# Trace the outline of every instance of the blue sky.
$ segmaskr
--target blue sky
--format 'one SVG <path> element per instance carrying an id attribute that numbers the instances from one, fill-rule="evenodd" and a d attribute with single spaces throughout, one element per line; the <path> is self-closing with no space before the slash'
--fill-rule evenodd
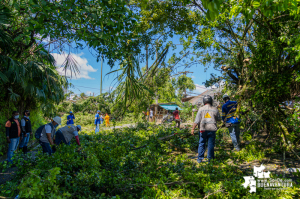
<path id="1" fill-rule="evenodd" d="M 74 85 L 74 88 L 70 88 L 74 93 L 79 94 L 83 92 L 88 95 L 95 95 L 95 96 L 100 94 L 100 87 L 101 65 L 101 61 L 97 62 L 96 57 L 95 58 L 87 47 L 82 50 L 73 50 L 71 51 L 73 58 L 77 61 L 79 66 L 80 72 L 76 78 L 73 74 L 73 77 L 68 81 Z M 220 72 L 216 71 L 211 67 L 204 73 L 204 66 L 200 65 L 200 64 L 189 67 L 191 68 L 184 69 L 184 66 L 180 66 L 180 65 L 184 63 L 182 60 L 177 66 L 179 66 L 174 73 L 187 70 L 194 73 L 188 73 L 187 76 L 191 77 L 196 85 L 196 90 L 192 91 L 192 95 L 200 94 L 206 90 L 204 87 L 203 82 L 210 77 L 210 73 L 215 73 L 220 75 Z M 106 92 L 116 86 L 114 79 L 116 78 L 116 74 L 105 75 L 113 70 L 118 69 L 118 65 L 117 63 L 112 70 L 109 65 L 108 66 L 104 59 L 103 66 L 103 85 L 102 92 Z M 52 53 L 57 63 L 57 67 L 60 67 L 65 60 L 66 55 L 61 55 L 54 53 Z M 170 49 L 168 53 L 166 61 L 170 58 L 173 53 L 179 54 L 182 47 L 178 45 L 176 50 Z M 179 38 L 176 38 L 171 40 L 176 44 L 180 44 Z M 153 60 L 149 59 L 149 65 L 153 64 Z M 61 68 L 57 70 L 62 74 L 64 74 Z M 145 63 L 140 63 L 141 67 L 145 66 Z M 67 71 L 67 75 L 70 76 L 70 71 Z M 185 59 L 186 63 L 190 60 Z"/>

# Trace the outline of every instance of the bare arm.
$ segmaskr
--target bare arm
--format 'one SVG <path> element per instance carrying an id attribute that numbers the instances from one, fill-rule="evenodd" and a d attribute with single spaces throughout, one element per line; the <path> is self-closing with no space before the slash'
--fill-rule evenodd
<path id="1" fill-rule="evenodd" d="M 47 137 L 48 141 L 49 139 L 50 145 L 54 145 L 53 141 L 51 137 L 51 133 L 46 133 Z"/>

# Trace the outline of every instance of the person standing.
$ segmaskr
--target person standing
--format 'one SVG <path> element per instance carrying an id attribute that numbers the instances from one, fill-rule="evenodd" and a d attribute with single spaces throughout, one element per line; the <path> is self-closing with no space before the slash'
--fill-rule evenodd
<path id="1" fill-rule="evenodd" d="M 58 145 L 62 142 L 66 144 L 66 145 L 70 145 L 70 141 L 75 137 L 76 142 L 79 146 L 80 144 L 78 135 L 78 131 L 82 130 L 80 125 L 74 126 L 73 124 L 69 124 L 69 125 L 63 127 L 59 129 L 58 130 L 55 134 L 55 144 Z"/>
<path id="2" fill-rule="evenodd" d="M 23 152 L 25 155 L 28 151 L 27 145 L 30 139 L 30 135 L 32 134 L 32 130 L 31 123 L 30 118 L 29 120 L 30 113 L 27 109 L 25 112 L 24 110 L 24 116 L 21 120 L 21 124 L 22 138 L 23 138 L 20 143 L 19 148 L 19 149 L 24 151 Z"/>
<path id="3" fill-rule="evenodd" d="M 103 124 L 104 118 L 102 113 L 100 116 L 100 124 Z"/>
<path id="4" fill-rule="evenodd" d="M 236 151 L 240 151 L 240 129 L 239 125 L 240 121 L 238 116 L 234 115 L 236 114 L 237 102 L 235 101 L 230 101 L 230 99 L 228 95 L 226 94 L 222 96 L 225 103 L 222 107 L 222 119 L 229 131 L 232 141 L 234 148 Z"/>
<path id="5" fill-rule="evenodd" d="M 149 107 L 147 110 L 147 122 L 149 122 L 149 115 L 150 117 Z"/>
<path id="6" fill-rule="evenodd" d="M 178 123 L 178 128 L 180 128 L 180 118 L 178 109 L 176 106 L 176 109 L 173 113 L 174 119 L 176 123 L 177 125 Z"/>
<path id="7" fill-rule="evenodd" d="M 217 128 L 217 121 L 221 121 L 220 113 L 219 112 L 217 108 L 212 106 L 213 102 L 212 97 L 206 94 L 203 98 L 203 102 L 204 106 L 200 108 L 199 109 L 195 120 L 192 129 L 191 134 L 194 135 L 194 130 L 197 125 L 200 126 L 199 138 L 198 157 L 197 162 L 200 163 L 203 161 L 206 147 L 206 141 L 208 141 L 208 149 L 207 158 L 209 163 L 211 159 L 214 159 L 214 152 L 215 140 Z"/>
<path id="8" fill-rule="evenodd" d="M 153 111 L 154 110 L 150 109 L 150 116 L 149 114 L 150 118 L 150 122 L 153 122 Z"/>
<path id="9" fill-rule="evenodd" d="M 7 143 L 9 144 L 8 148 L 7 157 L 7 161 L 9 164 L 13 164 L 12 158 L 14 154 L 14 152 L 17 148 L 20 140 L 21 132 L 21 127 L 19 117 L 19 112 L 17 111 L 13 111 L 12 113 L 12 117 L 9 119 L 8 120 L 5 125 L 6 131 L 6 135 Z"/>
<path id="10" fill-rule="evenodd" d="M 110 127 L 109 121 L 110 117 L 107 112 L 106 115 L 104 119 L 105 119 L 106 128 L 108 125 Z"/>
<path id="11" fill-rule="evenodd" d="M 95 133 L 99 132 L 100 121 L 100 117 L 99 113 L 100 115 L 100 110 L 98 110 L 96 116 L 95 114 L 95 119 L 94 123 L 96 127 L 95 129 Z"/>
<path id="12" fill-rule="evenodd" d="M 66 122 L 67 126 L 69 124 L 74 124 L 73 118 L 74 120 L 75 118 L 75 117 L 72 111 L 70 111 L 70 115 L 67 116 L 67 124 Z"/>
<path id="13" fill-rule="evenodd" d="M 53 118 L 51 122 L 45 125 L 44 126 L 41 132 L 40 139 L 39 137 L 39 142 L 42 147 L 44 153 L 48 153 L 50 156 L 54 151 L 55 153 L 55 146 L 53 140 L 55 134 L 55 130 L 58 125 L 61 125 L 61 118 L 58 116 L 57 116 Z M 52 145 L 52 149 L 51 147 Z"/>

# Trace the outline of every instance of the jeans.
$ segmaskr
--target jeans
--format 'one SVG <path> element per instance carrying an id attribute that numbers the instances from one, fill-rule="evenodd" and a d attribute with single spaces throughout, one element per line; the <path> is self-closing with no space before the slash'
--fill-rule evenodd
<path id="1" fill-rule="evenodd" d="M 233 124 L 229 127 L 228 128 L 232 141 L 233 145 L 235 149 L 240 150 L 240 129 L 239 124 Z"/>
<path id="2" fill-rule="evenodd" d="M 199 142 L 198 153 L 198 157 L 197 161 L 200 163 L 204 159 L 204 155 L 206 148 L 206 141 L 208 141 L 208 150 L 207 157 L 209 160 L 214 158 L 214 150 L 216 134 L 216 131 L 206 131 L 202 133 L 199 132 Z"/>
<path id="3" fill-rule="evenodd" d="M 63 137 L 63 133 L 59 130 L 58 130 L 55 135 L 55 144 L 58 145 L 63 141 L 65 144 L 70 145 L 70 142 L 66 143 L 68 142 L 66 141 L 64 135 Z"/>
<path id="4" fill-rule="evenodd" d="M 103 124 L 103 120 L 100 120 L 100 124 Z"/>
<path id="5" fill-rule="evenodd" d="M 50 143 L 43 142 L 39 141 L 40 145 L 42 146 L 43 152 L 44 153 L 48 153 L 50 156 L 53 152 L 52 149 L 50 145 Z"/>
<path id="6" fill-rule="evenodd" d="M 27 145 L 29 141 L 30 137 L 30 133 L 26 133 L 27 136 L 22 138 L 21 142 L 20 143 L 19 148 L 27 147 Z"/>
<path id="7" fill-rule="evenodd" d="M 7 162 L 12 163 L 14 162 L 10 159 L 13 157 L 14 151 L 17 149 L 19 142 L 20 137 L 19 139 L 19 137 L 17 138 L 10 138 L 10 141 L 7 154 Z"/>
<path id="8" fill-rule="evenodd" d="M 97 124 L 96 126 L 95 133 L 99 132 L 99 125 L 101 124 Z"/>

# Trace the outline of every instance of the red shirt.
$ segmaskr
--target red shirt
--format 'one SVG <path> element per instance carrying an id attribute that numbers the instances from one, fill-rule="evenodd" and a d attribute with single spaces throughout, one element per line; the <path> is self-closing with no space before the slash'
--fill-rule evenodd
<path id="1" fill-rule="evenodd" d="M 180 119 L 179 116 L 179 111 L 177 110 L 176 109 L 173 113 L 174 118 L 176 119 Z"/>

